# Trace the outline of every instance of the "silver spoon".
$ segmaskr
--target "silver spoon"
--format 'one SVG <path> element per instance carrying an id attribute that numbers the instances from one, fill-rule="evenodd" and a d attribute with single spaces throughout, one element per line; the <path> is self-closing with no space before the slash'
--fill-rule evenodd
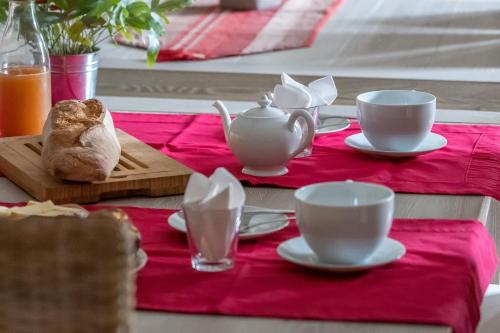
<path id="1" fill-rule="evenodd" d="M 240 231 L 251 227 L 250 222 L 252 219 L 259 215 L 282 214 L 295 214 L 295 210 L 281 210 L 269 209 L 260 207 L 248 206 L 244 206 L 243 211 L 240 218 Z M 270 220 L 262 221 L 263 222 L 272 221 Z M 277 219 L 283 219 L 282 217 Z M 277 218 L 273 219 L 276 220 Z M 290 219 L 285 219 L 288 220 Z"/>
<path id="2" fill-rule="evenodd" d="M 295 216 L 291 216 L 289 217 L 276 219 L 270 220 L 265 221 L 253 224 L 249 224 L 245 225 L 241 224 L 239 230 L 240 233 L 246 233 L 250 231 L 252 229 L 258 226 L 270 224 L 279 223 L 285 222 L 295 218 Z"/>
<path id="3" fill-rule="evenodd" d="M 295 210 L 277 209 L 270 209 L 261 207 L 251 206 L 244 206 L 244 210 L 241 215 L 240 220 L 240 225 L 239 232 L 247 232 L 252 228 L 256 226 L 265 224 L 282 222 L 290 220 L 296 218 L 293 216 L 282 218 L 277 218 L 256 223 L 251 225 L 250 222 L 252 219 L 259 215 L 267 215 L 290 214 L 295 214 Z M 181 218 L 185 219 L 184 213 L 181 209 L 178 213 Z"/>

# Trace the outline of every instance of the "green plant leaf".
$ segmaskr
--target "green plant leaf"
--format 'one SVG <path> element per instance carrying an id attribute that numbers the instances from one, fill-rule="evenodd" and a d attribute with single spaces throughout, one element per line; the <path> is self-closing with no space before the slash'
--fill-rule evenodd
<path id="1" fill-rule="evenodd" d="M 102 15 L 107 12 L 112 12 L 114 7 L 119 4 L 120 4 L 120 0 L 98 0 L 100 1 L 96 1 L 95 5 L 93 6 L 92 10 L 89 11 L 89 15 L 93 16 L 98 17 Z"/>
<path id="2" fill-rule="evenodd" d="M 157 16 L 158 14 L 162 20 L 163 20 L 164 24 L 169 24 L 170 22 L 168 18 L 164 13 L 160 13 L 156 12 Z"/>
<path id="3" fill-rule="evenodd" d="M 106 24 L 106 20 L 104 18 L 100 17 L 88 16 L 84 16 L 81 21 L 83 24 L 85 28 L 97 28 L 105 25 Z"/>
<path id="4" fill-rule="evenodd" d="M 82 41 L 82 37 L 81 35 L 85 27 L 84 23 L 81 21 L 76 21 L 70 26 L 69 31 L 69 36 L 73 41 L 80 42 Z"/>
<path id="5" fill-rule="evenodd" d="M 156 7 L 155 10 L 157 12 L 164 12 L 171 11 L 187 7 L 188 6 L 192 5 L 193 0 L 166 0 L 168 1 L 164 2 Z"/>
<path id="6" fill-rule="evenodd" d="M 149 18 L 141 16 L 142 17 L 130 16 L 125 19 L 127 25 L 128 25 L 135 29 L 142 30 L 147 30 L 151 27 L 150 23 Z"/>
<path id="7" fill-rule="evenodd" d="M 85 38 L 82 37 L 79 41 L 82 45 L 88 48 L 91 48 L 93 45 L 93 41 L 91 39 Z"/>
<path id="8" fill-rule="evenodd" d="M 156 62 L 160 49 L 160 43 L 158 37 L 154 31 L 149 32 L 149 40 L 147 52 L 147 64 L 148 68 L 151 68 Z"/>
<path id="9" fill-rule="evenodd" d="M 0 0 L 0 23 L 4 23 L 6 20 L 8 16 L 8 7 L 9 5 L 8 0 Z"/>
<path id="10" fill-rule="evenodd" d="M 120 32 L 124 38 L 130 41 L 130 39 L 131 41 L 133 37 L 132 33 L 128 32 L 130 31 L 124 30 Z"/>
<path id="11" fill-rule="evenodd" d="M 156 13 L 152 13 L 150 22 L 151 28 L 158 36 L 162 36 L 165 32 L 163 19 L 157 14 Z"/>
<path id="12" fill-rule="evenodd" d="M 158 5 L 160 4 L 160 0 L 152 0 L 151 3 L 151 9 L 154 10 L 155 10 Z"/>
<path id="13" fill-rule="evenodd" d="M 146 14 L 150 14 L 151 13 L 151 9 L 145 2 L 139 1 L 137 2 L 133 2 L 128 5 L 127 6 L 127 10 L 132 14 L 130 15 L 139 16 Z"/>
<path id="14" fill-rule="evenodd" d="M 152 0 L 148 1 L 142 0 L 48 0 L 37 5 L 37 13 L 43 35 L 50 53 L 54 55 L 62 55 L 88 53 L 98 51 L 98 43 L 108 36 L 113 39 L 118 34 L 130 39 L 132 38 L 132 33 L 138 33 L 147 32 L 150 41 L 147 54 L 147 62 L 149 67 L 155 62 L 160 49 L 159 37 L 165 32 L 164 26 L 169 23 L 166 12 L 185 7 L 193 2 L 189 0 Z M 0 0 L 0 24 L 7 19 L 9 0 Z"/>
<path id="15" fill-rule="evenodd" d="M 68 11 L 69 9 L 69 4 L 67 4 L 71 1 L 65 0 L 52 0 L 51 2 L 60 9 L 64 11 Z"/>

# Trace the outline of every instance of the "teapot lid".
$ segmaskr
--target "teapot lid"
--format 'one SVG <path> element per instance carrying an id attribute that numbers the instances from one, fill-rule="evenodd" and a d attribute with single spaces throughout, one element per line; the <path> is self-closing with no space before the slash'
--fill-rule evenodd
<path id="1" fill-rule="evenodd" d="M 251 118 L 269 118 L 282 117 L 286 113 L 280 109 L 271 106 L 272 102 L 270 98 L 266 94 L 257 102 L 259 105 L 259 107 L 249 109 L 239 114 L 244 117 Z"/>

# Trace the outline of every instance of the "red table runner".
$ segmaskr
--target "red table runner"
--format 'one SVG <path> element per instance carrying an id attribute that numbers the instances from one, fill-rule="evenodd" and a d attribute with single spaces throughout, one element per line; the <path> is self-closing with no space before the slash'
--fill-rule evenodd
<path id="1" fill-rule="evenodd" d="M 479 321 L 481 303 L 486 289 L 496 269 L 497 260 L 494 242 L 482 224 L 471 221 L 395 220 L 390 236 L 402 242 L 407 247 L 407 254 L 397 262 L 361 274 L 345 275 L 317 272 L 293 265 L 279 258 L 275 249 L 282 242 L 299 234 L 295 223 L 279 233 L 253 241 L 240 242 L 235 269 L 222 273 L 199 273 L 190 268 L 190 256 L 185 235 L 170 228 L 166 221 L 172 211 L 155 209 L 125 208 L 140 231 L 143 239 L 142 246 L 149 256 L 148 265 L 138 274 L 137 287 L 137 306 L 141 309 L 173 312 L 320 320 L 386 322 L 445 325 L 453 327 L 455 333 L 473 333 Z"/>
<path id="2" fill-rule="evenodd" d="M 439 151 L 409 159 L 382 159 L 365 155 L 346 146 L 343 141 L 347 136 L 360 132 L 359 124 L 353 124 L 349 129 L 342 132 L 316 137 L 312 157 L 291 160 L 288 166 L 290 172 L 285 176 L 260 178 L 247 175 L 241 173 L 242 166 L 238 163 L 224 140 L 223 128 L 219 116 L 209 115 L 172 115 L 113 113 L 116 126 L 199 172 L 209 176 L 217 167 L 224 166 L 239 179 L 255 185 L 271 185 L 290 188 L 296 188 L 313 183 L 328 181 L 342 181 L 348 179 L 383 184 L 398 192 L 445 194 L 471 194 L 492 196 L 500 200 L 500 126 L 452 125 L 435 124 L 433 131 L 447 137 L 448 145 Z"/>
<path id="3" fill-rule="evenodd" d="M 273 235 L 254 240 L 240 242 L 235 269 L 220 273 L 205 273 L 194 271 L 190 266 L 190 256 L 186 236 L 168 226 L 167 219 L 175 211 L 169 210 L 122 207 L 129 215 L 142 236 L 141 246 L 149 256 L 147 265 L 139 272 L 137 280 L 137 305 L 138 309 L 172 312 L 314 320 L 354 321 L 443 325 L 452 327 L 455 333 L 474 333 L 480 318 L 480 306 L 489 283 L 495 273 L 498 262 L 494 241 L 484 226 L 476 221 L 431 220 L 420 219 L 416 220 L 402 219 L 395 220 L 389 236 L 403 243 L 408 251 L 404 257 L 393 263 L 361 273 L 351 274 L 338 274 L 313 271 L 284 261 L 276 254 L 276 247 L 282 242 L 300 234 L 293 220 L 289 227 Z M 103 206 L 85 206 L 90 211 L 106 208 Z"/>
<path id="4" fill-rule="evenodd" d="M 295 0 L 284 0 L 281 8 L 270 10 L 248 11 L 233 11 L 221 10 L 218 4 L 218 0 L 198 0 L 193 6 L 169 15 L 171 23 L 167 26 L 165 35 L 161 41 L 162 47 L 158 57 L 158 61 L 185 60 L 199 60 L 257 53 L 311 46 L 320 30 L 343 0 L 317 0 L 313 1 Z M 120 43 L 144 48 L 147 44 L 147 37 L 139 35 L 129 42 L 123 38 L 118 38 Z"/>

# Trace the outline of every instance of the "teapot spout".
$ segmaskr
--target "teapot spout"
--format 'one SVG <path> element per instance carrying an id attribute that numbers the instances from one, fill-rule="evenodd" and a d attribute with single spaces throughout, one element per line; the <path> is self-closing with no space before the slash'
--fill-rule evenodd
<path id="1" fill-rule="evenodd" d="M 227 143 L 229 144 L 229 130 L 232 122 L 230 117 L 229 112 L 225 106 L 221 101 L 217 100 L 213 105 L 218 111 L 221 116 L 221 117 L 223 124 L 226 142 Z"/>

